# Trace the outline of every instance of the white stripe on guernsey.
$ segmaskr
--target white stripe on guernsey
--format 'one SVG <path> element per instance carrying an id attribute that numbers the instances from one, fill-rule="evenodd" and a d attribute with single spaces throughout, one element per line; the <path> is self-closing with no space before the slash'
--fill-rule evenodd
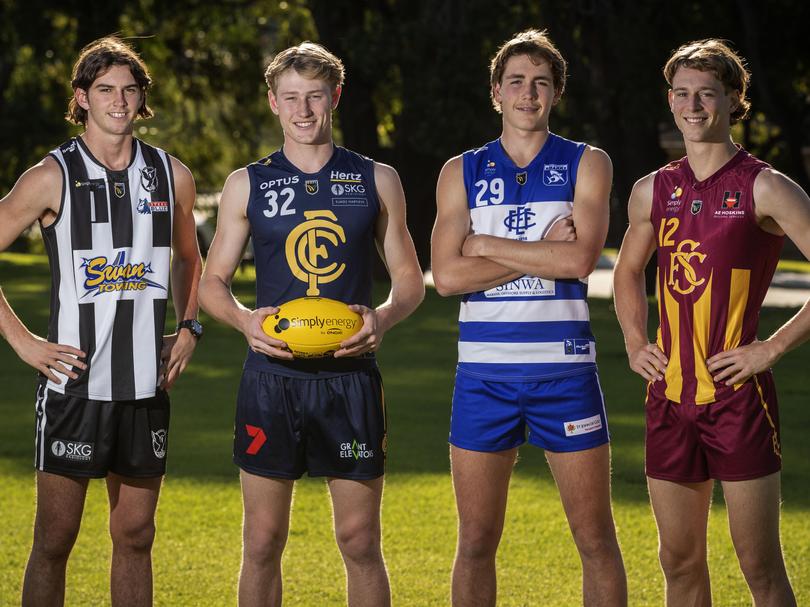
<path id="1" fill-rule="evenodd" d="M 157 247 L 152 249 L 150 261 L 154 272 L 146 276 L 149 280 L 166 287 L 165 290 L 154 287 L 149 287 L 143 291 L 128 292 L 123 298 L 128 299 L 134 298 L 137 292 L 138 300 L 134 306 L 132 334 L 134 375 L 135 379 L 135 392 L 138 398 L 153 395 L 157 384 L 157 376 L 155 350 L 155 338 L 154 299 L 168 299 L 169 276 L 164 270 L 169 268 L 171 252 L 170 247 Z M 152 238 L 152 228 L 135 231 L 137 238 Z M 137 221 L 152 223 L 150 214 L 134 218 Z M 138 250 L 147 250 L 145 247 Z"/>
<path id="2" fill-rule="evenodd" d="M 589 313 L 587 301 L 583 300 L 542 300 L 535 299 L 518 301 L 509 300 L 462 302 L 460 309 L 459 322 L 505 322 L 518 324 L 522 322 L 567 321 L 589 321 Z"/>
<path id="3" fill-rule="evenodd" d="M 458 347 L 460 363 L 490 363 L 511 364 L 524 363 L 528 364 L 543 363 L 582 363 L 595 362 L 596 357 L 595 342 L 590 342 L 590 353 L 585 355 L 565 355 L 565 342 L 527 343 L 471 342 L 460 341 Z"/>
<path id="4" fill-rule="evenodd" d="M 58 263 L 60 275 L 59 291 L 56 295 L 60 303 L 58 313 L 56 334 L 50 337 L 56 343 L 80 348 L 79 323 L 76 307 L 73 303 L 77 300 L 76 287 L 76 274 L 78 270 L 74 263 L 71 241 L 72 208 L 71 189 L 68 179 L 67 167 L 61 152 L 54 154 L 62 166 L 66 180 L 63 185 L 64 198 L 60 219 L 50 227 L 55 231 L 57 242 L 57 259 L 53 263 Z M 49 380 L 46 385 L 46 389 L 51 389 L 60 394 L 64 394 L 66 382 L 70 379 L 64 374 L 53 368 L 53 373 L 62 383 L 57 384 Z"/>
<path id="5" fill-rule="evenodd" d="M 519 209 L 529 209 L 534 215 L 531 219 L 532 227 L 527 227 L 522 237 L 529 241 L 539 241 L 544 237 L 549 227 L 557 220 L 571 214 L 573 203 L 564 201 L 546 201 L 544 202 L 528 202 L 524 204 L 511 204 L 491 205 L 475 208 L 470 210 L 471 223 L 474 234 L 487 234 L 502 237 L 515 238 L 516 234 L 510 231 L 505 223 L 509 213 Z"/>

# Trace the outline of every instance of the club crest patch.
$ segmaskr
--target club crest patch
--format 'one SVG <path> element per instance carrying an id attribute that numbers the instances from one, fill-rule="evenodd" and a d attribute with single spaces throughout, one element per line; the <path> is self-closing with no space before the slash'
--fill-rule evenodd
<path id="1" fill-rule="evenodd" d="M 567 185 L 569 181 L 568 170 L 568 164 L 545 164 L 543 171 L 543 183 L 547 186 L 562 186 Z"/>

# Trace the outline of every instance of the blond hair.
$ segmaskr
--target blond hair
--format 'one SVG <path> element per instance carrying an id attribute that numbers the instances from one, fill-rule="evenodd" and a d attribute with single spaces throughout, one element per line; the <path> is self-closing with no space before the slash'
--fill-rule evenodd
<path id="1" fill-rule="evenodd" d="M 730 122 L 734 124 L 748 117 L 751 103 L 746 97 L 747 89 L 750 83 L 751 74 L 746 68 L 744 58 L 731 49 L 724 41 L 717 39 L 704 39 L 687 43 L 678 48 L 667 61 L 663 68 L 663 75 L 671 88 L 673 78 L 678 68 L 685 67 L 713 73 L 718 80 L 722 83 L 727 91 L 736 91 L 739 96 L 739 104 L 731 111 Z"/>
<path id="2" fill-rule="evenodd" d="M 328 83 L 332 91 L 343 85 L 345 73 L 344 66 L 340 59 L 318 44 L 306 41 L 298 45 L 291 47 L 277 54 L 267 67 L 264 75 L 267 85 L 275 94 L 277 90 L 278 79 L 283 72 L 291 68 L 306 78 L 323 80 Z"/>

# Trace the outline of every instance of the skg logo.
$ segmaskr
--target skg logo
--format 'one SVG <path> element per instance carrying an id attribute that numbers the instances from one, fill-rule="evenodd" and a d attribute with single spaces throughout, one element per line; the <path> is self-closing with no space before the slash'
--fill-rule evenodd
<path id="1" fill-rule="evenodd" d="M 346 183 L 348 184 L 333 183 L 331 187 L 331 191 L 334 196 L 350 195 L 357 194 L 365 194 L 365 186 L 362 184 Z"/>
<path id="2" fill-rule="evenodd" d="M 330 181 L 332 184 L 330 190 L 334 196 L 365 194 L 366 190 L 362 182 L 362 174 L 358 173 L 344 172 L 333 170 L 330 175 Z"/>
<path id="3" fill-rule="evenodd" d="M 677 292 L 681 294 L 689 294 L 705 282 L 705 278 L 697 279 L 697 273 L 692 263 L 692 259 L 696 259 L 697 263 L 703 263 L 707 255 L 696 250 L 700 245 L 700 243 L 689 239 L 685 239 L 678 244 L 676 251 L 670 253 L 670 264 L 668 284 Z"/>
<path id="4" fill-rule="evenodd" d="M 91 461 L 93 453 L 93 444 L 89 443 L 70 441 L 65 441 L 56 439 L 51 442 L 51 453 L 56 457 L 76 461 Z"/>
<path id="5" fill-rule="evenodd" d="M 160 429 L 156 431 L 151 431 L 153 452 L 157 458 L 161 459 L 165 458 L 166 452 L 166 435 L 167 437 L 166 429 Z"/>
<path id="6" fill-rule="evenodd" d="M 126 251 L 120 251 L 111 265 L 105 256 L 99 256 L 92 258 L 82 258 L 80 269 L 84 269 L 86 278 L 84 285 L 86 291 L 82 298 L 92 293 L 96 295 L 107 292 L 128 291 L 142 291 L 149 287 L 167 290 L 163 286 L 146 278 L 146 274 L 152 274 L 151 263 L 126 263 Z"/>
<path id="7" fill-rule="evenodd" d="M 374 457 L 374 451 L 370 449 L 367 449 L 366 443 L 360 443 L 355 439 L 351 442 L 344 442 L 340 444 L 340 448 L 339 457 L 343 459 L 348 459 L 352 458 L 356 460 L 365 459 L 369 459 Z"/>
<path id="8" fill-rule="evenodd" d="M 285 244 L 286 260 L 293 275 L 308 285 L 306 296 L 316 296 L 320 294 L 319 284 L 332 282 L 341 276 L 346 268 L 346 264 L 333 262 L 320 265 L 322 260 L 328 260 L 330 253 L 328 246 L 336 247 L 346 243 L 345 231 L 337 222 L 337 217 L 333 212 L 326 210 L 304 211 L 306 220 L 291 230 Z"/>

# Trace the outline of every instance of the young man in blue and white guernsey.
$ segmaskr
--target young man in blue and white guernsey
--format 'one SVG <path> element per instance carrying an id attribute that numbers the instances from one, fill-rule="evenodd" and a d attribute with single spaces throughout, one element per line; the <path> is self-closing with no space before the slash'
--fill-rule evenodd
<path id="1" fill-rule="evenodd" d="M 229 176 L 221 197 L 217 227 L 202 280 L 201 303 L 211 315 L 243 332 L 250 346 L 237 399 L 234 460 L 241 470 L 244 511 L 243 559 L 239 585 L 240 606 L 281 605 L 281 558 L 287 537 L 294 480 L 305 474 L 327 477 L 332 500 L 335 532 L 347 573 L 349 606 L 389 606 L 390 590 L 381 549 L 380 513 L 386 443 L 386 423 L 381 381 L 374 355 L 386 331 L 413 311 L 424 297 L 423 279 L 405 220 L 405 198 L 396 170 L 333 144 L 332 113 L 339 101 L 345 71 L 339 59 L 319 45 L 306 42 L 277 54 L 265 72 L 271 110 L 278 116 L 284 135 L 283 148 Z M 363 328 L 330 357 L 295 360 L 284 342 L 266 335 L 260 325 L 285 302 L 304 296 L 320 296 L 342 301 L 362 315 Z M 236 301 L 229 286 L 249 235 L 254 241 L 258 308 L 251 310 Z M 372 309 L 372 269 L 375 245 L 384 259 L 391 278 L 391 294 L 384 304 Z"/>
<path id="2" fill-rule="evenodd" d="M 594 337 L 590 330 L 586 278 L 593 271 L 607 235 L 612 168 L 609 157 L 601 150 L 554 135 L 548 128 L 551 109 L 559 100 L 565 87 L 566 63 L 545 32 L 526 30 L 504 44 L 491 61 L 491 94 L 494 108 L 504 116 L 501 138 L 449 160 L 440 174 L 437 190 L 438 209 L 432 244 L 432 269 L 437 290 L 444 296 L 462 294 L 458 364 L 453 398 L 450 436 L 452 469 L 459 519 L 459 535 L 452 582 L 453 606 L 493 606 L 496 602 L 495 558 L 503 527 L 509 481 L 519 446 L 527 440 L 545 451 L 582 563 L 584 605 L 626 605 L 626 579 L 611 512 L 609 436 L 603 398 L 597 375 Z"/>

